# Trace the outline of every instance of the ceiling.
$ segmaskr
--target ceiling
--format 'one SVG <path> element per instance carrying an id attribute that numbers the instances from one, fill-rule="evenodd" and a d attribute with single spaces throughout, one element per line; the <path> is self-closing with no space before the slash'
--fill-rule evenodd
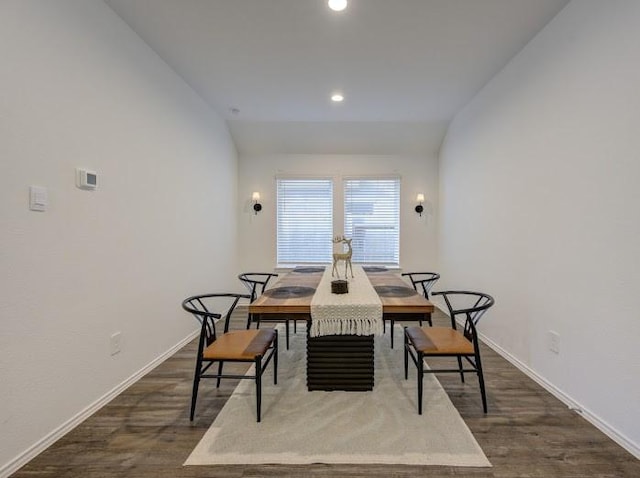
<path id="1" fill-rule="evenodd" d="M 343 13 L 329 10 L 326 0 L 105 0 L 108 5 L 169 65 L 226 120 L 240 155 L 287 153 L 332 154 L 429 154 L 437 151 L 452 117 L 567 4 L 567 0 L 351 0 Z M 330 101 L 332 92 L 343 92 L 344 102 L 337 104 Z"/>

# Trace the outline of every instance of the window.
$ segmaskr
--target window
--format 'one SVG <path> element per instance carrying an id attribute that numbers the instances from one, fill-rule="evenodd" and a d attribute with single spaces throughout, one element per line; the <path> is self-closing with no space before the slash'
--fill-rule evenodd
<path id="1" fill-rule="evenodd" d="M 324 263 L 331 263 L 333 247 L 332 241 L 333 233 L 333 183 L 331 179 L 277 179 L 277 264 Z"/>
<path id="2" fill-rule="evenodd" d="M 352 238 L 353 262 L 359 263 L 399 265 L 399 213 L 400 181 L 397 177 L 388 179 L 344 179 L 344 235 Z"/>

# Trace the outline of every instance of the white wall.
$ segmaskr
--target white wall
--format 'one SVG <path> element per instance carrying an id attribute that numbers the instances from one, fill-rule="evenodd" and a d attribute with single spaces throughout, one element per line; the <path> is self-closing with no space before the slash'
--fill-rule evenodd
<path id="1" fill-rule="evenodd" d="M 236 221 L 237 173 L 236 154 L 225 125 L 102 1 L 72 0 L 7 0 L 0 2 L 0 292 L 0 476 L 57 429 L 191 334 L 197 323 L 180 309 L 180 301 L 187 295 L 236 285 Z M 81 191 L 74 186 L 74 169 L 79 166 L 97 170 L 99 186 L 95 192 Z M 28 211 L 28 185 L 46 186 L 50 203 L 47 212 Z M 122 352 L 111 357 L 108 340 L 115 331 L 122 331 Z"/>
<path id="2" fill-rule="evenodd" d="M 640 1 L 573 1 L 453 120 L 441 152 L 441 203 L 440 254 L 443 276 L 450 286 L 483 290 L 496 296 L 496 305 L 481 325 L 481 332 L 544 380 L 585 409 L 586 416 L 599 423 L 637 455 L 640 448 L 640 349 L 637 342 L 640 335 L 640 187 L 640 93 Z M 548 331 L 560 333 L 560 354 L 548 350 Z"/>
<path id="3" fill-rule="evenodd" d="M 400 263 L 403 270 L 437 270 L 436 251 L 436 217 L 438 193 L 438 175 L 437 158 L 420 156 L 325 155 L 263 155 L 259 156 L 239 156 L 239 178 L 238 195 L 240 244 L 241 248 L 240 266 L 242 271 L 272 271 L 276 266 L 276 175 L 330 176 L 334 178 L 334 233 L 340 235 L 343 231 L 342 176 L 396 174 L 401 176 Z M 251 202 L 251 194 L 254 190 L 261 193 L 263 209 L 260 214 L 254 215 Z M 420 192 L 425 194 L 425 211 L 420 218 L 414 211 L 416 194 Z"/>

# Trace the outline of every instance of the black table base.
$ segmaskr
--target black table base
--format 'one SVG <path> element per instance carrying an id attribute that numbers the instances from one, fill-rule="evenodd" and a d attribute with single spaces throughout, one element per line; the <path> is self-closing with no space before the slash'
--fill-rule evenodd
<path id="1" fill-rule="evenodd" d="M 374 383 L 374 340 L 373 335 L 366 336 L 346 335 L 331 335 L 316 337 L 311 337 L 307 335 L 307 386 L 309 391 L 321 390 L 328 391 L 340 390 L 345 391 L 369 391 L 373 389 Z"/>

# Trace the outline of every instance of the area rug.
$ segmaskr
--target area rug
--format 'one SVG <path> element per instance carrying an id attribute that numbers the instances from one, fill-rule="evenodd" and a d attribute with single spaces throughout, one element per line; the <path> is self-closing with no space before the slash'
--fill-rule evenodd
<path id="1" fill-rule="evenodd" d="M 404 380 L 402 346 L 390 350 L 389 337 L 377 337 L 375 344 L 375 387 L 371 392 L 307 391 L 306 385 L 305 332 L 299 330 L 291 339 L 290 349 L 281 348 L 279 355 L 278 385 L 274 385 L 271 367 L 263 378 L 262 423 L 257 423 L 255 417 L 255 391 L 253 380 L 242 380 L 207 432 L 186 461 L 185 465 L 244 464 L 311 464 L 315 463 L 437 465 L 485 467 L 492 466 L 436 378 L 429 374 L 425 376 L 423 415 L 418 415 L 415 367 L 410 372 L 409 380 Z M 395 326 L 395 344 L 402 344 L 402 328 Z M 201 385 L 201 394 L 207 393 L 207 381 Z"/>

